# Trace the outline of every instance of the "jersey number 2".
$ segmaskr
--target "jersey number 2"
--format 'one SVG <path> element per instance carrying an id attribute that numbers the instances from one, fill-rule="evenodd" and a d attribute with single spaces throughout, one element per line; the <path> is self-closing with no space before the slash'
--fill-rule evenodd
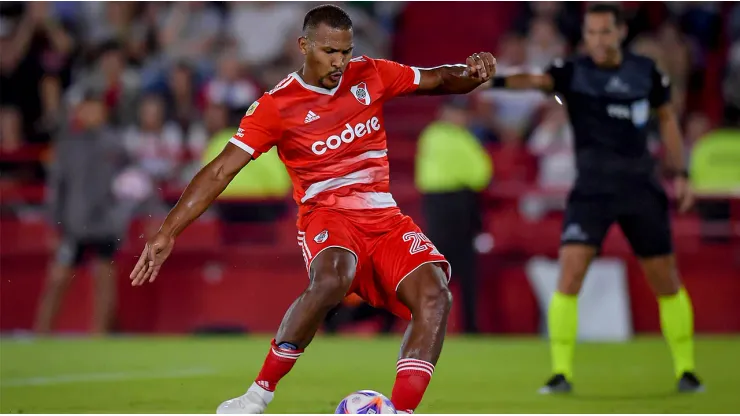
<path id="1" fill-rule="evenodd" d="M 431 242 L 423 233 L 415 232 L 408 232 L 403 235 L 403 240 L 406 242 L 411 242 L 411 245 L 409 249 L 410 254 L 414 255 L 425 251 L 431 249 L 430 254 L 437 255 L 441 255 L 436 248 Z"/>

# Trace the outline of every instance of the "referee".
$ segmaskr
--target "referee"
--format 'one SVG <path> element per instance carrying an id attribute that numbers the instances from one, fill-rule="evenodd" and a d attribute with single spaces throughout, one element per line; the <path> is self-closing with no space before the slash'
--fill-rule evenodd
<path id="1" fill-rule="evenodd" d="M 670 104 L 670 80 L 661 74 L 652 60 L 622 51 L 621 44 L 627 31 L 621 9 L 616 5 L 598 3 L 590 6 L 584 18 L 583 35 L 588 53 L 565 61 L 557 61 L 542 75 L 520 74 L 492 79 L 493 88 L 534 89 L 556 93 L 565 100 L 574 133 L 578 176 L 569 196 L 562 230 L 560 256 L 560 280 L 549 305 L 548 317 L 553 375 L 539 391 L 544 394 L 572 391 L 573 360 L 577 331 L 577 296 L 591 261 L 599 253 L 603 238 L 613 223 L 618 223 L 640 262 L 648 281 L 658 300 L 662 332 L 670 348 L 679 392 L 695 392 L 704 389 L 694 372 L 693 315 L 691 301 L 679 278 L 672 247 L 667 197 L 656 176 L 654 162 L 647 148 L 648 122 L 652 112 L 656 115 L 667 152 L 668 162 L 675 176 L 674 184 L 680 210 L 684 212 L 692 206 L 693 199 L 687 180 L 681 134 L 675 113 Z"/>

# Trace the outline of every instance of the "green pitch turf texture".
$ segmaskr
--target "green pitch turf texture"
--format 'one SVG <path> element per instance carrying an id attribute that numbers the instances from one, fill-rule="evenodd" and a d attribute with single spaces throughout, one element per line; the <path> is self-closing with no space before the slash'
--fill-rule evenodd
<path id="1" fill-rule="evenodd" d="M 579 344 L 576 351 L 576 391 L 568 397 L 539 396 L 535 392 L 549 374 L 548 346 L 543 340 L 534 338 L 472 338 L 452 337 L 446 341 L 442 358 L 418 413 L 685 413 L 740 412 L 740 337 L 700 337 L 696 346 L 700 373 L 708 387 L 705 393 L 687 396 L 677 396 L 667 347 L 661 338 L 640 338 L 625 344 Z M 133 338 L 24 340 L 6 338 L 0 341 L 0 412 L 8 413 L 213 413 L 221 401 L 242 394 L 258 371 L 268 347 L 269 338 L 260 337 Z M 269 413 L 331 413 L 344 395 L 360 389 L 374 389 L 390 395 L 395 374 L 395 364 L 400 338 L 357 338 L 320 336 L 308 349 L 289 376 L 282 381 Z"/>

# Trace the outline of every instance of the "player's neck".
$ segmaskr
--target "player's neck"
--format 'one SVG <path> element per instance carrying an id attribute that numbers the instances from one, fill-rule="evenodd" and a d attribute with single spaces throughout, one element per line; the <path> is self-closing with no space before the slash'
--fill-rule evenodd
<path id="1" fill-rule="evenodd" d="M 615 55 L 610 56 L 603 64 L 599 65 L 600 67 L 605 68 L 615 68 L 619 67 L 622 63 L 623 59 L 623 54 L 621 50 L 617 50 L 614 54 Z"/>
<path id="2" fill-rule="evenodd" d="M 319 81 L 319 77 L 311 73 L 307 70 L 305 66 L 302 66 L 296 73 L 297 76 L 300 77 L 304 84 L 319 88 L 326 89 L 324 86 L 320 85 Z"/>

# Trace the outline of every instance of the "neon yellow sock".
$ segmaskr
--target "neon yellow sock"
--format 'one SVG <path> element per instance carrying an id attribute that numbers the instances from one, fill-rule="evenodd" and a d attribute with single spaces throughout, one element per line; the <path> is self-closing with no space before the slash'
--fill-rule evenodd
<path id="1" fill-rule="evenodd" d="M 662 296 L 658 297 L 661 326 L 663 334 L 670 348 L 672 355 L 676 377 L 680 377 L 685 372 L 692 372 L 695 370 L 693 333 L 693 311 L 691 301 L 686 290 L 682 287 L 677 294 L 669 296 Z"/>
<path id="2" fill-rule="evenodd" d="M 553 374 L 563 374 L 568 380 L 572 379 L 572 373 L 574 352 L 577 335 L 577 327 L 578 315 L 577 311 L 578 301 L 577 295 L 567 295 L 557 291 L 553 295 L 549 306 L 548 317 L 548 325 L 549 331 Z"/>

